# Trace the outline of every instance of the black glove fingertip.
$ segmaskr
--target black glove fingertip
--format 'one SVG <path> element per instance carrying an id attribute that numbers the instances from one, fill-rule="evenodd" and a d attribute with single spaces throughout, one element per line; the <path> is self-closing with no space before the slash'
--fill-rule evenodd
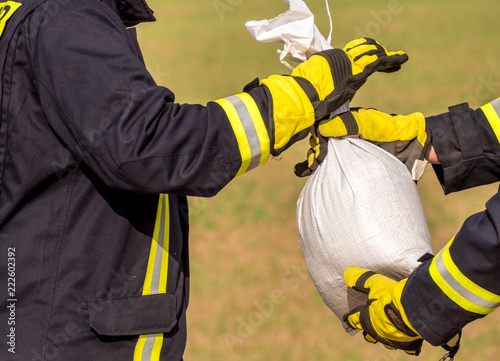
<path id="1" fill-rule="evenodd" d="M 308 161 L 306 159 L 306 161 L 299 163 L 296 164 L 294 170 L 294 174 L 299 177 L 301 178 L 309 176 L 312 174 L 312 170 L 310 169 L 308 165 Z"/>

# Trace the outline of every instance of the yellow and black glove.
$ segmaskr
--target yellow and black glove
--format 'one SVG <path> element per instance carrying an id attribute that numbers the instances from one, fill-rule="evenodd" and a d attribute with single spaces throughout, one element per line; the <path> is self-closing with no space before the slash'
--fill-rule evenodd
<path id="1" fill-rule="evenodd" d="M 260 85 L 264 86 L 270 100 L 270 113 L 274 126 L 274 134 L 270 134 L 271 138 L 271 154 L 277 155 L 294 143 L 307 135 L 315 121 L 323 119 L 353 97 L 356 92 L 366 81 L 369 75 L 376 71 L 391 72 L 399 70 L 402 64 L 408 60 L 408 56 L 402 51 L 394 52 L 389 52 L 375 40 L 367 38 L 361 38 L 348 43 L 344 49 L 332 49 L 315 54 L 306 61 L 297 66 L 290 76 L 273 75 L 261 81 Z"/>
<path id="2" fill-rule="evenodd" d="M 400 349 L 411 355 L 418 355 L 421 350 L 423 340 L 410 323 L 401 304 L 401 295 L 407 279 L 398 282 L 389 278 L 371 271 L 354 266 L 350 266 L 344 273 L 344 279 L 346 284 L 355 290 L 368 295 L 368 302 L 344 315 L 343 320 L 350 328 L 363 330 L 363 334 L 366 340 L 371 343 L 381 342 L 388 349 Z"/>
<path id="3" fill-rule="evenodd" d="M 409 115 L 403 115 L 387 114 L 374 109 L 352 108 L 351 111 L 341 114 L 331 119 L 321 121 L 311 138 L 317 138 L 314 142 L 326 142 L 326 138 L 352 136 L 368 140 L 394 155 L 406 165 L 415 180 L 419 179 L 424 169 L 418 169 L 419 162 L 424 160 L 430 141 L 425 118 L 422 113 L 413 113 Z M 326 156 L 326 146 L 320 146 L 313 159 L 308 155 L 308 160 L 296 166 L 296 175 L 301 176 L 308 176 Z"/>

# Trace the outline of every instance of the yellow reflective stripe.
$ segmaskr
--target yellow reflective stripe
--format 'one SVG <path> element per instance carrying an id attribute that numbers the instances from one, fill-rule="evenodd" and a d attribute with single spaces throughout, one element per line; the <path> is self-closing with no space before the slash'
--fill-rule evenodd
<path id="1" fill-rule="evenodd" d="M 465 288 L 485 301 L 484 304 L 491 303 L 493 307 L 495 304 L 497 308 L 500 304 L 500 296 L 497 295 L 483 288 L 476 284 L 465 276 L 458 268 L 453 261 L 450 254 L 449 250 L 450 244 L 448 244 L 443 253 L 443 259 L 453 277 Z"/>
<path id="2" fill-rule="evenodd" d="M 238 176 L 266 162 L 270 153 L 270 143 L 269 136 L 260 112 L 253 98 L 247 92 L 215 101 L 224 109 L 236 137 L 242 161 L 240 168 L 236 176 Z"/>
<path id="3" fill-rule="evenodd" d="M 158 233 L 162 232 L 163 234 L 159 238 L 163 238 L 163 242 L 157 242 L 157 252 L 161 252 L 162 254 L 160 258 L 162 262 L 159 262 L 160 269 L 158 289 L 158 293 L 167 293 L 167 278 L 168 274 L 169 254 L 169 245 L 170 223 L 170 215 L 169 208 L 168 195 L 162 194 L 159 198 L 163 200 L 158 203 L 162 203 L 164 217 L 163 218 L 163 226 L 158 231 Z"/>
<path id="4" fill-rule="evenodd" d="M 163 334 L 159 334 L 145 335 L 141 335 L 135 349 L 134 356 L 134 361 L 141 361 L 160 360 L 160 354 L 163 343 Z"/>
<path id="5" fill-rule="evenodd" d="M 227 115 L 237 139 L 237 141 L 240 153 L 242 159 L 242 163 L 236 177 L 246 172 L 250 163 L 251 159 L 251 153 L 249 145 L 242 125 L 236 110 L 230 101 L 226 99 L 221 99 L 216 101 L 218 103 L 222 106 Z"/>
<path id="6" fill-rule="evenodd" d="M 497 98 L 497 99 L 489 103 L 482 106 L 481 109 L 482 109 L 490 124 L 496 136 L 500 143 L 500 116 L 499 118 L 500 110 L 500 98 Z"/>
<path id="7" fill-rule="evenodd" d="M 168 199 L 168 195 L 162 193 L 159 198 L 154 230 L 143 288 L 143 296 L 154 294 L 166 293 L 168 273 L 170 220 L 170 212 Z M 163 333 L 144 335 L 140 336 L 136 345 L 134 353 L 134 361 L 159 361 L 161 349 L 163 344 Z"/>
<path id="8" fill-rule="evenodd" d="M 161 194 L 160 197 L 157 211 L 155 225 L 146 274 L 146 276 L 143 287 L 143 295 L 166 293 L 168 265 L 169 229 L 169 218 L 168 195 Z"/>
<path id="9" fill-rule="evenodd" d="M 154 261 L 156 258 L 156 253 L 158 248 L 156 240 L 158 239 L 159 232 L 161 220 L 162 203 L 161 200 L 162 195 L 160 195 L 160 201 L 158 205 L 158 208 L 156 216 L 155 226 L 153 235 L 153 239 L 148 260 L 148 263 L 145 280 L 143 286 L 143 295 L 151 295 L 151 286 L 153 282 L 152 279 L 153 277 Z"/>
<path id="10" fill-rule="evenodd" d="M 433 260 L 429 269 L 430 274 L 433 280 L 448 297 L 461 307 L 467 311 L 479 314 L 488 314 L 492 312 L 500 306 L 500 296 L 497 295 L 479 286 L 469 279 L 461 272 L 453 261 L 450 254 L 449 249 L 453 241 L 452 239 L 448 244 Z"/>
<path id="11" fill-rule="evenodd" d="M 141 335 L 136 345 L 136 347 L 134 353 L 134 361 L 142 361 L 142 353 L 144 349 L 147 337 L 147 335 Z"/>
<path id="12" fill-rule="evenodd" d="M 7 21 L 11 18 L 14 13 L 14 12 L 23 4 L 11 1 L 6 1 L 8 2 L 0 2 L 0 38 L 5 28 Z"/>
<path id="13" fill-rule="evenodd" d="M 243 101 L 247 108 L 253 121 L 258 138 L 261 150 L 260 159 L 258 166 L 263 165 L 267 161 L 270 154 L 270 141 L 268 132 L 259 109 L 258 109 L 257 105 L 253 99 L 248 93 L 243 93 L 238 96 L 243 100 Z"/>

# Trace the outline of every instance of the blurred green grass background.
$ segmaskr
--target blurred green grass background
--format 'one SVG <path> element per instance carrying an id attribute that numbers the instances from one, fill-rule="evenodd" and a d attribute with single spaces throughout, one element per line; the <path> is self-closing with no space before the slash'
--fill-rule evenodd
<path id="1" fill-rule="evenodd" d="M 309 145 L 303 140 L 281 156 L 250 173 L 236 179 L 213 199 L 191 198 L 191 298 L 188 313 L 188 342 L 185 359 L 198 361 L 315 360 L 378 361 L 408 360 L 410 356 L 365 343 L 360 335 L 351 337 L 344 333 L 340 323 L 324 305 L 307 273 L 298 241 L 295 218 L 296 201 L 305 181 L 293 175 L 293 165 L 303 159 Z M 384 111 L 403 114 L 418 111 L 428 115 L 445 112 L 448 106 L 467 101 L 475 108 L 500 96 L 500 49 L 498 45 L 500 2 L 496 0 L 330 0 L 333 23 L 333 46 L 342 47 L 349 41 L 360 36 L 371 36 L 392 50 L 405 50 L 411 58 L 399 73 L 391 74 L 375 74 L 354 98 L 353 106 L 374 107 Z M 148 0 L 158 20 L 155 24 L 143 24 L 137 29 L 148 68 L 158 83 L 172 89 L 180 103 L 203 103 L 237 93 L 254 78 L 289 72 L 279 61 L 277 51 L 283 45 L 258 43 L 249 34 L 244 25 L 245 21 L 272 18 L 288 9 L 288 5 L 282 0 Z M 497 191 L 497 184 L 444 196 L 430 166 L 419 185 L 435 249 L 440 249 L 457 231 L 467 216 L 484 208 L 484 202 Z M 500 314 L 497 312 L 466 327 L 459 360 L 497 360 L 496 336 L 500 330 Z M 330 28 L 323 0 L 307 0 L 307 4 L 316 16 L 315 22 L 326 37 Z M 425 345 L 420 360 L 439 360 L 445 351 Z"/>

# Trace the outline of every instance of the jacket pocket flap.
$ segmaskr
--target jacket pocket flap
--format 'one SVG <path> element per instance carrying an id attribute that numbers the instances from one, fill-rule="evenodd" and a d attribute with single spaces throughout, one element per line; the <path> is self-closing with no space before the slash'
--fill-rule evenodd
<path id="1" fill-rule="evenodd" d="M 88 303 L 90 327 L 99 335 L 104 336 L 133 336 L 145 334 L 167 333 L 177 324 L 176 311 L 176 298 L 174 294 L 165 293 L 167 294 L 160 294 L 114 299 L 106 299 L 91 301 Z"/>

